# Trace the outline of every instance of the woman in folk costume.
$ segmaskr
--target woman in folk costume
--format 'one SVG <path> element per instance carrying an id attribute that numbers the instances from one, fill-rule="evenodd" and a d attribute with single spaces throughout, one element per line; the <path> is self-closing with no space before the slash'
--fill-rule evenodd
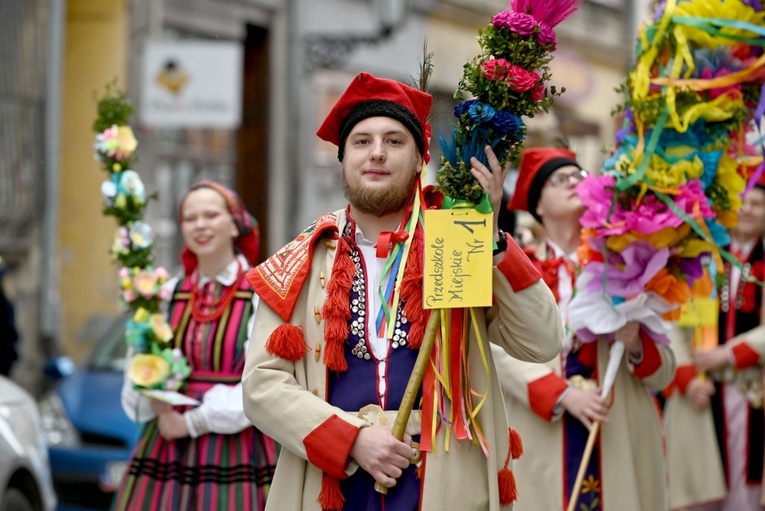
<path id="1" fill-rule="evenodd" d="M 264 509 L 277 457 L 275 443 L 251 425 L 243 411 L 241 377 L 258 299 L 243 276 L 259 253 L 257 224 L 236 193 L 216 183 L 204 181 L 193 186 L 180 203 L 180 223 L 185 245 L 182 256 L 186 276 L 179 279 L 171 279 L 165 287 L 170 295 L 169 321 L 174 333 L 174 346 L 182 350 L 192 370 L 182 389 L 183 393 L 202 402 L 198 407 L 176 406 L 143 396 L 126 377 L 122 392 L 123 409 L 132 420 L 146 422 L 115 503 L 116 510 L 195 510 Z"/>
<path id="2" fill-rule="evenodd" d="M 403 441 L 395 440 L 388 425 L 393 423 L 422 341 L 429 311 L 423 310 L 423 224 L 418 208 L 438 207 L 441 197 L 431 189 L 421 190 L 419 175 L 428 153 L 427 121 L 433 97 L 401 83 L 361 73 L 353 80 L 317 132 L 321 138 L 338 145 L 348 207 L 324 216 L 292 242 L 246 276 L 261 297 L 252 344 L 243 376 L 245 410 L 252 422 L 283 445 L 267 508 L 282 511 L 317 510 L 478 511 L 509 509 L 513 491 L 509 458 L 509 432 L 501 395 L 488 344 L 488 338 L 522 360 L 543 361 L 558 355 L 563 331 L 553 297 L 515 241 L 496 232 L 496 218 L 506 172 L 489 149 L 490 169 L 476 161 L 472 171 L 494 203 L 495 240 L 499 242 L 493 258 L 492 283 L 496 299 L 493 307 L 473 309 L 477 333 L 471 326 L 462 339 L 470 356 L 464 359 L 465 374 L 470 376 L 470 388 L 486 399 L 473 413 L 489 449 L 486 453 L 471 439 L 458 440 L 453 429 L 434 414 L 433 372 L 426 373 L 416 404 Z M 412 242 L 406 260 L 399 260 L 404 276 L 398 283 L 388 270 L 407 240 Z M 375 481 L 390 489 L 386 497 L 374 490 Z M 388 337 L 384 322 L 395 321 L 395 333 Z M 416 452 L 414 441 L 424 444 L 421 457 Z M 385 294 L 400 284 L 400 293 Z M 390 307 L 388 318 L 382 305 Z"/>
<path id="3" fill-rule="evenodd" d="M 757 282 L 765 280 L 765 248 L 762 241 L 765 228 L 765 176 L 744 196 L 738 223 L 731 231 L 730 250 L 742 264 L 741 268 L 726 262 L 722 286 L 719 290 L 718 338 L 720 345 L 709 350 L 694 349 L 692 331 L 677 329 L 671 341 L 679 363 L 671 393 L 665 408 L 670 475 L 670 502 L 673 509 L 692 509 L 698 511 L 759 511 L 765 509 L 765 499 L 763 495 L 763 462 L 765 450 L 765 419 L 763 413 L 763 367 L 765 363 L 765 329 L 763 318 L 763 290 Z"/>
<path id="4" fill-rule="evenodd" d="M 662 390 L 671 380 L 675 367 L 669 349 L 653 342 L 632 323 L 618 333 L 630 354 L 617 375 L 610 399 L 601 398 L 599 386 L 608 360 L 608 342 L 600 341 L 583 344 L 567 335 L 562 354 L 546 364 L 532 364 L 517 360 L 495 349 L 495 360 L 506 401 L 508 416 L 524 440 L 525 455 L 517 461 L 515 470 L 519 495 L 515 511 L 561 511 L 567 508 L 590 428 L 595 420 L 604 423 L 585 476 L 577 510 L 658 511 L 666 509 L 666 482 L 660 417 L 650 390 Z M 517 187 L 509 208 L 529 212 L 544 225 L 548 238 L 530 257 L 555 295 L 565 322 L 576 274 L 580 227 L 578 222 L 584 208 L 574 188 L 585 176 L 573 152 L 566 149 L 538 147 L 522 152 Z"/>

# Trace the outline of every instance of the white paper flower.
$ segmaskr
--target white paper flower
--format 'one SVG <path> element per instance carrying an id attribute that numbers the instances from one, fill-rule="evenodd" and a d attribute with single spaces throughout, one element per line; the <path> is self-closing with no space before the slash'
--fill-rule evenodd
<path id="1" fill-rule="evenodd" d="M 112 200 L 117 194 L 117 187 L 114 182 L 110 181 L 111 180 L 107 180 L 102 183 L 101 188 L 101 192 L 104 197 L 108 200 Z"/>
<path id="2" fill-rule="evenodd" d="M 136 221 L 130 228 L 129 237 L 133 247 L 140 250 L 149 247 L 153 241 L 153 231 L 149 225 L 140 221 Z"/>

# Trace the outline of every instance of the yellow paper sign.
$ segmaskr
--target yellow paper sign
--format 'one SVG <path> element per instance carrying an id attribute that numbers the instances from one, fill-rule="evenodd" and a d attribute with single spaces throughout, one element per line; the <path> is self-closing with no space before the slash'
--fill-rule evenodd
<path id="1" fill-rule="evenodd" d="M 484 214 L 470 208 L 466 209 L 425 210 L 424 291 L 424 305 L 425 309 L 481 307 L 491 306 L 492 300 L 492 254 L 493 250 L 492 213 Z"/>

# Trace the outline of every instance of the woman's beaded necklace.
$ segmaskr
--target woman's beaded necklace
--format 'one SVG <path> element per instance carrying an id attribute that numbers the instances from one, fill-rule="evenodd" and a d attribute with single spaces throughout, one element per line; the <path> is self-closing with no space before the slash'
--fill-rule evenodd
<path id="1" fill-rule="evenodd" d="M 208 323 L 219 319 L 232 302 L 244 274 L 241 262 L 237 260 L 238 267 L 236 280 L 229 286 L 224 288 L 223 292 L 219 298 L 207 300 L 203 295 L 201 287 L 199 286 L 200 272 L 197 270 L 192 276 L 191 314 L 198 323 Z"/>

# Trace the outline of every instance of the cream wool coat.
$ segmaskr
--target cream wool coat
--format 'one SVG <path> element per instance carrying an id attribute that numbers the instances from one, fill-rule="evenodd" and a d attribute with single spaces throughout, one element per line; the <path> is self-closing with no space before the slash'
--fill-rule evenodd
<path id="1" fill-rule="evenodd" d="M 332 245 L 318 240 L 309 273 L 289 323 L 303 327 L 309 350 L 306 356 L 295 362 L 276 357 L 266 351 L 264 345 L 270 334 L 283 320 L 262 300 L 260 305 L 243 376 L 244 408 L 247 415 L 258 428 L 283 445 L 266 508 L 275 511 L 321 511 L 317 499 L 321 488 L 322 470 L 307 459 L 322 463 L 326 456 L 339 455 L 342 466 L 348 461 L 347 456 L 358 429 L 369 425 L 352 411 L 345 411 L 326 403 L 328 373 L 318 346 L 323 340 L 324 320 L 317 322 L 314 311 L 321 308 L 326 294 L 320 282 L 321 273 L 330 276 L 336 252 Z M 516 293 L 499 267 L 493 267 L 493 283 L 496 300 L 493 308 L 476 310 L 483 346 L 491 369 L 488 378 L 479 354 L 478 342 L 472 331 L 470 341 L 470 375 L 473 388 L 480 392 L 488 392 L 488 400 L 479 413 L 479 420 L 491 448 L 489 458 L 478 447 L 452 438 L 450 452 L 443 452 L 445 428 L 441 427 L 433 447 L 438 451 L 424 455 L 426 465 L 420 508 L 425 511 L 499 511 L 513 506 L 500 507 L 497 473 L 503 467 L 508 448 L 508 427 L 501 391 L 487 340 L 491 340 L 517 358 L 539 362 L 550 360 L 560 352 L 563 334 L 559 314 L 551 292 L 541 279 Z M 524 264 L 525 255 L 511 239 L 504 261 L 498 266 L 507 270 Z M 336 212 L 341 232 L 345 221 L 345 211 Z M 351 462 L 344 471 L 349 475 L 360 468 Z M 328 472 L 337 468 L 326 464 L 323 469 Z"/>
<path id="2" fill-rule="evenodd" d="M 669 347 L 657 345 L 660 365 L 652 374 L 639 378 L 625 355 L 616 377 L 612 391 L 613 403 L 608 414 L 609 422 L 600 428 L 602 506 L 605 511 L 662 511 L 667 509 L 666 468 L 663 447 L 663 431 L 658 409 L 648 390 L 660 391 L 672 381 L 675 368 L 674 359 Z M 505 397 L 508 417 L 512 418 L 512 425 L 522 436 L 525 454 L 514 464 L 519 496 L 515 506 L 515 511 L 563 511 L 564 505 L 563 466 L 564 454 L 563 422 L 559 416 L 547 421 L 532 411 L 528 389 L 529 383 L 551 375 L 562 376 L 560 356 L 544 364 L 532 364 L 519 361 L 495 349 L 495 358 Z M 597 374 L 603 376 L 608 360 L 608 344 L 598 340 Z"/>
<path id="3" fill-rule="evenodd" d="M 692 406 L 689 400 L 675 387 L 665 403 L 664 414 L 667 433 L 667 446 L 669 465 L 670 506 L 672 510 L 682 509 L 689 506 L 724 500 L 727 492 L 723 463 L 717 440 L 711 406 L 699 411 Z M 760 377 L 765 366 L 765 325 L 736 336 L 725 344 L 733 349 L 739 345 L 745 345 L 759 354 L 759 366 L 745 369 L 749 376 Z M 692 331 L 678 328 L 672 334 L 672 348 L 677 359 L 678 366 L 686 366 L 692 364 Z M 760 500 L 760 504 L 765 506 L 765 491 Z M 713 371 L 709 376 L 715 379 L 716 375 Z"/>

